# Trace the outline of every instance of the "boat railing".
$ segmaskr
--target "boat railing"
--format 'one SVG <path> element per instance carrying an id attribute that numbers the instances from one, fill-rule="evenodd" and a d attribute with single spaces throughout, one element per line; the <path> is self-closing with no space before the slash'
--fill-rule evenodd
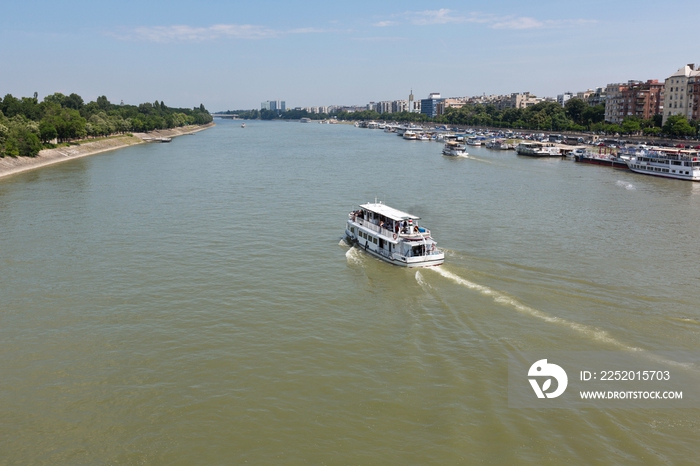
<path id="1" fill-rule="evenodd" d="M 380 234 L 386 237 L 396 239 L 396 233 L 393 231 L 382 227 L 366 219 L 360 218 L 350 212 L 349 219 L 354 221 L 360 225 L 372 231 Z M 398 236 L 408 239 L 416 239 L 429 238 L 431 234 L 429 229 L 421 227 L 423 231 L 407 233 L 403 233 L 401 228 L 399 231 Z"/>

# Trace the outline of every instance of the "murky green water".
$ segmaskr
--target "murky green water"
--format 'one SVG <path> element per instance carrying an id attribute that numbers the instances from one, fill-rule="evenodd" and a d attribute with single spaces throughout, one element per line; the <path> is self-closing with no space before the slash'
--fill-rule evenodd
<path id="1" fill-rule="evenodd" d="M 622 350 L 697 350 L 700 334 L 698 235 L 700 231 L 700 185 L 557 160 L 534 160 L 472 147 L 470 159 L 441 157 L 438 143 L 404 141 L 393 135 L 341 125 L 248 122 L 246 129 L 222 120 L 215 128 L 165 144 L 134 147 L 77 160 L 0 180 L 0 464 L 696 464 L 700 434 L 696 410 L 513 409 L 507 406 L 508 355 L 532 351 Z M 444 267 L 416 271 L 392 267 L 339 244 L 349 209 L 375 198 L 421 216 L 448 255 Z"/>

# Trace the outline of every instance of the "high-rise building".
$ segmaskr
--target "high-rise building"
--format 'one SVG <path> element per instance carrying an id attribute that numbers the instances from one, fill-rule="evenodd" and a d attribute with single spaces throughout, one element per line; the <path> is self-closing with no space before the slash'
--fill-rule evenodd
<path id="1" fill-rule="evenodd" d="M 444 99 L 442 99 L 440 93 L 431 93 L 427 99 L 420 99 L 421 107 L 420 112 L 426 115 L 431 118 L 433 118 L 441 114 L 444 109 L 443 103 Z"/>
<path id="2" fill-rule="evenodd" d="M 408 103 L 408 112 L 414 113 L 412 112 L 417 112 L 414 100 L 414 96 L 411 89 L 409 96 Z"/>
<path id="3" fill-rule="evenodd" d="M 269 101 L 269 100 L 261 103 L 261 110 L 268 110 L 275 111 L 279 113 L 284 112 L 286 109 L 285 101 L 281 101 L 277 100 Z"/>
<path id="4" fill-rule="evenodd" d="M 408 101 L 406 100 L 397 100 L 392 102 L 392 113 L 407 112 L 408 110 Z"/>

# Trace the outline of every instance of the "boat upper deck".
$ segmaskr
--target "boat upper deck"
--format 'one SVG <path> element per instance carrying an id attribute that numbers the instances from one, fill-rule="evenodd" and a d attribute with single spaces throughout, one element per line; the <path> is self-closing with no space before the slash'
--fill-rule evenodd
<path id="1" fill-rule="evenodd" d="M 360 210 L 354 211 L 349 213 L 349 220 L 366 229 L 382 236 L 389 242 L 396 243 L 401 240 L 414 241 L 418 241 L 431 238 L 431 232 L 426 228 L 418 226 L 415 221 L 421 218 L 393 208 L 381 203 L 369 203 L 360 206 Z"/>
<path id="2" fill-rule="evenodd" d="M 384 204 L 380 202 L 378 203 L 368 203 L 359 206 L 363 209 L 380 215 L 392 220 L 397 221 L 402 221 L 411 219 L 416 220 L 420 219 L 420 217 L 414 216 L 405 212 L 395 209 Z"/>

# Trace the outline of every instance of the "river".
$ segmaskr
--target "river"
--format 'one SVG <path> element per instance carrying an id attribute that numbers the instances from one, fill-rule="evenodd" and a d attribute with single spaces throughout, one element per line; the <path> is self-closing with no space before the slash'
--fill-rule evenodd
<path id="1" fill-rule="evenodd" d="M 470 158 L 443 158 L 440 143 L 405 141 L 392 134 L 350 126 L 251 121 L 242 129 L 239 122 L 219 120 L 214 128 L 164 144 L 139 145 L 0 179 L 0 342 L 0 464 L 697 464 L 700 427 L 695 409 L 517 409 L 508 403 L 508 358 L 537 350 L 555 356 L 562 351 L 639 351 L 652 355 L 665 351 L 697 351 L 700 334 L 700 268 L 695 254 L 700 230 L 700 185 L 556 159 L 533 159 L 470 146 Z M 375 198 L 421 217 L 447 255 L 444 266 L 420 270 L 391 267 L 341 242 L 348 211 Z"/>

